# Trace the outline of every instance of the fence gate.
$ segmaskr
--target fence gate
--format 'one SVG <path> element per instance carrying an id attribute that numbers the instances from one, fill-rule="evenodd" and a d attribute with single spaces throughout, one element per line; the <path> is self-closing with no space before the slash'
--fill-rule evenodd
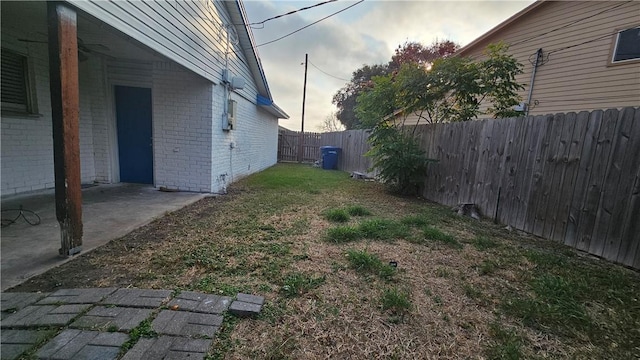
<path id="1" fill-rule="evenodd" d="M 281 129 L 279 132 L 278 143 L 278 161 L 314 162 L 320 159 L 320 149 L 322 138 L 322 134 L 318 133 L 303 133 L 290 131 Z"/>

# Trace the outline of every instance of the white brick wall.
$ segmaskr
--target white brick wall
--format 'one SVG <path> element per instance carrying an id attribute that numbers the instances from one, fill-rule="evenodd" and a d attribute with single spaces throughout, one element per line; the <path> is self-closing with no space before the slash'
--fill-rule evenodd
<path id="1" fill-rule="evenodd" d="M 95 181 L 107 183 L 112 182 L 112 164 L 110 158 L 110 137 L 108 129 L 109 119 L 108 107 L 106 99 L 109 97 L 106 95 L 107 87 L 105 83 L 104 70 L 105 63 L 99 57 L 89 62 L 89 70 L 88 74 L 89 80 L 93 85 L 89 89 L 91 96 L 91 118 L 94 119 L 92 131 L 93 137 L 93 157 L 95 172 L 94 179 Z"/>
<path id="2" fill-rule="evenodd" d="M 211 140 L 212 96 L 213 84 L 171 63 L 159 63 L 154 63 L 153 76 L 153 133 L 155 186 L 164 186 L 175 189 L 200 192 L 211 192 L 211 162 L 212 144 Z"/>
<path id="3" fill-rule="evenodd" d="M 231 94 L 231 99 L 236 100 L 238 113 L 234 130 L 228 132 L 221 130 L 221 120 L 222 110 L 215 116 L 213 130 L 214 151 L 212 155 L 213 162 L 212 171 L 212 192 L 222 192 L 224 187 L 228 184 L 252 173 L 260 171 L 273 165 L 277 162 L 277 140 L 278 122 L 273 116 L 260 109 L 256 105 L 237 94 Z M 217 86 L 215 94 L 222 101 L 224 94 L 223 86 Z M 233 141 L 234 148 L 229 147 Z"/>
<path id="4" fill-rule="evenodd" d="M 230 96 L 238 102 L 236 128 L 229 132 L 221 130 L 221 117 L 223 112 L 224 90 L 221 85 L 216 85 L 173 63 L 154 63 L 152 75 L 154 168 L 154 185 L 196 192 L 220 192 L 231 182 L 275 164 L 277 160 L 277 120 L 255 105 L 255 84 Z M 47 47 L 42 44 L 15 41 L 20 36 L 3 32 L 3 46 L 9 45 L 28 55 L 34 68 L 40 117 L 1 116 L 1 196 L 54 187 L 51 115 Z M 114 147 L 109 136 L 110 112 L 104 74 L 106 63 L 96 57 L 80 64 L 80 137 L 82 182 L 111 182 L 113 170 L 110 158 Z M 247 66 L 240 62 L 235 66 Z"/>
<path id="5" fill-rule="evenodd" d="M 15 40 L 20 36 L 7 32 L 3 32 L 3 45 L 21 53 L 26 54 L 33 69 L 39 116 L 28 116 L 2 115 L 1 124 L 1 187 L 0 192 L 2 196 L 54 187 L 53 148 L 51 109 L 49 83 L 48 56 L 46 44 L 20 42 Z M 96 179 L 96 168 L 94 160 L 94 127 L 99 126 L 92 115 L 92 98 L 99 84 L 87 77 L 88 72 L 86 68 L 92 60 L 80 65 L 80 128 L 81 174 L 82 182 L 90 182 Z M 104 122 L 104 117 L 98 122 Z"/>

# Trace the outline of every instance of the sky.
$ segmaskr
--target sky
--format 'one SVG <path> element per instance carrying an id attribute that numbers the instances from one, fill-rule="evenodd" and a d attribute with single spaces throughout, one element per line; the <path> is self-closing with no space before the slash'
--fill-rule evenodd
<path id="1" fill-rule="evenodd" d="M 332 103 L 333 95 L 348 82 L 353 72 L 365 64 L 380 64 L 388 62 L 397 47 L 407 41 L 415 41 L 428 45 L 437 40 L 451 40 L 464 46 L 533 2 L 529 0 L 509 1 L 410 1 L 366 0 L 340 13 L 276 42 L 260 46 L 356 3 L 351 0 L 340 0 L 268 21 L 261 25 L 253 25 L 253 33 L 273 99 L 291 118 L 278 121 L 280 125 L 292 130 L 300 131 L 304 80 L 304 66 L 305 54 L 309 55 L 304 126 L 305 132 L 319 132 L 324 119 L 337 109 Z M 295 10 L 322 2 L 322 0 L 310 1 L 271 0 L 265 1 L 245 0 L 244 4 L 249 22 L 254 23 Z"/>

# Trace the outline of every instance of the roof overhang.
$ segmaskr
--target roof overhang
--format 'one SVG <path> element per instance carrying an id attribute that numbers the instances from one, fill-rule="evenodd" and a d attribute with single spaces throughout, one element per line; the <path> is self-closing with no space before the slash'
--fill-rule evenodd
<path id="1" fill-rule="evenodd" d="M 258 92 L 257 99 L 257 105 L 261 107 L 271 114 L 279 118 L 289 119 L 289 115 L 276 105 L 273 100 L 260 59 L 255 46 L 255 42 L 251 28 L 247 24 L 249 24 L 244 6 L 240 0 L 234 1 L 226 1 L 224 2 L 230 15 L 231 21 L 235 25 L 239 40 L 240 46 L 248 62 L 248 66 L 256 82 Z"/>
<path id="2" fill-rule="evenodd" d="M 289 115 L 287 114 L 278 106 L 270 99 L 262 96 L 258 94 L 256 99 L 257 105 L 266 111 L 280 119 L 280 118 L 285 119 L 289 119 Z"/>

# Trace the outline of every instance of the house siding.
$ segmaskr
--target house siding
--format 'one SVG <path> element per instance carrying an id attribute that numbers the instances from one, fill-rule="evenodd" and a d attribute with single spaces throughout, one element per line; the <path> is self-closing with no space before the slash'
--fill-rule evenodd
<path id="1" fill-rule="evenodd" d="M 637 106 L 640 100 L 640 62 L 633 62 L 611 65 L 612 47 L 617 31 L 639 25 L 640 2 L 550 2 L 544 3 L 492 35 L 468 48 L 463 49 L 459 55 L 474 58 L 481 58 L 483 50 L 487 45 L 501 40 L 511 45 L 509 52 L 515 56 L 524 66 L 524 72 L 516 79 L 526 87 L 520 94 L 525 102 L 527 99 L 533 66 L 529 59 L 533 59 L 537 50 L 542 47 L 544 58 L 543 64 L 538 67 L 535 79 L 530 110 L 531 115 L 551 113 Z"/>

